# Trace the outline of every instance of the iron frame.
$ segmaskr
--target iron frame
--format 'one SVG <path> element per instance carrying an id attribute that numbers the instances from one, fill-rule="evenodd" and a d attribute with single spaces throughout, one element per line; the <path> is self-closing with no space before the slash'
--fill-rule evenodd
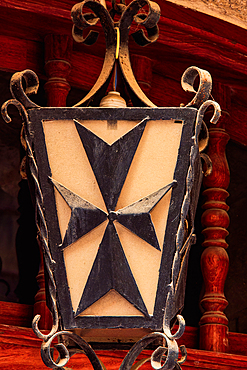
<path id="1" fill-rule="evenodd" d="M 158 37 L 158 22 L 160 14 L 159 6 L 150 0 L 133 0 L 127 7 L 124 0 L 118 4 L 112 0 L 112 8 L 109 13 L 104 0 L 85 0 L 72 8 L 72 18 L 74 25 L 72 33 L 76 41 L 91 45 L 98 39 L 94 30 L 84 37 L 83 33 L 86 28 L 93 26 L 100 20 L 106 39 L 106 51 L 104 64 L 98 80 L 87 95 L 72 108 L 41 108 L 30 100 L 28 95 L 37 92 L 39 83 L 36 74 L 28 69 L 13 75 L 10 88 L 13 98 L 2 106 L 2 114 L 6 122 L 11 122 L 8 112 L 8 106 L 12 104 L 16 106 L 23 120 L 22 136 L 28 159 L 28 170 L 32 178 L 36 202 L 36 220 L 45 263 L 46 282 L 49 294 L 48 302 L 53 318 L 53 326 L 49 334 L 44 334 L 38 329 L 39 314 L 33 319 L 33 330 L 43 342 L 41 346 L 41 356 L 47 366 L 54 369 L 63 367 L 74 353 L 66 347 L 65 336 L 75 342 L 89 358 L 95 370 L 103 370 L 104 368 L 90 345 L 77 335 L 67 330 L 79 328 L 146 328 L 163 331 L 149 334 L 138 341 L 128 353 L 120 366 L 120 370 L 129 370 L 140 353 L 147 345 L 158 339 L 162 339 L 164 344 L 156 349 L 151 356 L 151 364 L 155 370 L 179 368 L 186 358 L 186 349 L 181 347 L 182 358 L 178 359 L 179 350 L 176 341 L 183 334 L 185 326 L 183 318 L 178 314 L 179 328 L 175 334 L 171 334 L 171 326 L 176 315 L 182 307 L 185 287 L 185 279 L 189 249 L 194 240 L 194 221 L 196 205 L 202 176 L 199 147 L 199 135 L 203 122 L 204 113 L 209 106 L 213 106 L 214 110 L 211 122 L 216 123 L 220 115 L 220 107 L 216 102 L 209 100 L 212 84 L 211 76 L 208 72 L 196 67 L 189 67 L 182 76 L 182 86 L 185 91 L 193 92 L 195 96 L 185 107 L 175 108 L 157 108 L 146 96 L 137 84 L 131 68 L 128 47 L 128 37 L 132 21 L 146 28 L 147 35 L 141 29 L 133 35 L 136 42 L 143 46 L 155 41 Z M 182 136 L 174 178 L 178 184 L 172 191 L 165 239 L 154 313 L 153 318 L 131 317 L 104 317 L 98 318 L 74 317 L 68 289 L 64 290 L 63 283 L 68 287 L 64 265 L 63 252 L 57 247 L 61 242 L 54 195 L 54 187 L 47 179 L 51 174 L 45 146 L 42 120 L 107 119 L 142 120 L 148 117 L 152 120 L 183 120 Z M 100 98 L 106 90 L 113 72 L 117 58 L 129 94 L 133 103 L 144 108 L 77 108 L 84 105 L 92 104 L 97 105 Z M 56 336 L 62 340 L 56 346 L 60 356 L 58 360 L 54 360 L 51 345 Z M 196 92 L 193 85 L 199 75 L 199 86 Z M 147 5 L 149 9 L 148 14 L 138 12 Z M 83 7 L 89 8 L 92 13 L 83 13 Z M 119 21 L 113 21 L 116 13 L 120 15 Z M 209 162 L 204 154 L 203 159 Z M 22 86 L 25 79 L 25 88 Z"/>
<path id="2" fill-rule="evenodd" d="M 78 328 L 146 328 L 154 330 L 161 330 L 163 322 L 163 313 L 169 288 L 176 244 L 182 247 L 184 234 L 177 236 L 177 231 L 181 218 L 181 214 L 178 218 L 178 211 L 181 210 L 186 190 L 186 182 L 189 168 L 193 166 L 194 178 L 200 177 L 200 167 L 198 163 L 199 151 L 192 164 L 190 158 L 191 150 L 194 144 L 193 139 L 197 110 L 193 108 L 159 108 L 155 109 L 149 108 L 119 108 L 115 109 L 107 108 L 40 108 L 28 110 L 28 114 L 30 125 L 30 132 L 35 133 L 30 140 L 30 146 L 34 148 L 35 157 L 39 171 L 39 182 L 43 200 L 44 214 L 49 232 L 49 247 L 52 258 L 55 262 L 53 271 L 55 280 L 58 281 L 56 298 L 59 304 L 62 323 L 62 327 L 66 330 Z M 157 291 L 154 313 L 152 317 L 148 318 L 136 316 L 128 317 L 79 317 L 75 317 L 73 312 L 66 275 L 66 270 L 63 257 L 63 252 L 58 246 L 62 244 L 55 203 L 54 186 L 49 180 L 52 175 L 45 146 L 45 139 L 42 124 L 42 120 L 101 120 L 141 120 L 148 116 L 152 120 L 168 120 L 172 119 L 181 121 L 183 126 L 180 145 L 176 167 L 174 174 L 174 179 L 179 184 L 172 191 L 167 223 L 167 227 L 161 263 L 161 269 Z M 179 304 L 169 314 L 171 320 L 181 309 L 183 300 L 185 283 L 180 292 Z M 179 270 L 181 283 L 185 278 L 186 271 Z M 186 248 L 186 257 L 183 263 L 187 263 L 188 250 Z M 192 201 L 192 209 L 196 201 L 196 197 Z"/>

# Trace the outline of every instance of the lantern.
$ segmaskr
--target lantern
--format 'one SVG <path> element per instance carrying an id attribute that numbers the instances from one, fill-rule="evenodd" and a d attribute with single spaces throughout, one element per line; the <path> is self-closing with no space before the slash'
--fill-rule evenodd
<path id="1" fill-rule="evenodd" d="M 37 91 L 38 79 L 34 72 L 28 70 L 15 74 L 11 81 L 11 90 L 14 100 L 4 103 L 3 114 L 7 122 L 11 120 L 6 111 L 9 104 L 15 104 L 22 116 L 29 170 L 35 190 L 37 224 L 44 255 L 48 302 L 53 318 L 54 326 L 47 336 L 38 330 L 38 316 L 33 321 L 34 332 L 42 339 L 42 358 L 46 365 L 52 368 L 64 366 L 68 360 L 69 353 L 63 342 L 57 346 L 61 358 L 57 364 L 52 357 L 50 346 L 56 336 L 67 336 L 78 344 L 87 354 L 95 369 L 102 369 L 102 365 L 89 345 L 82 338 L 87 331 L 106 333 L 109 328 L 115 337 L 121 337 L 126 330 L 135 338 L 142 333 L 149 333 L 137 342 L 125 358 L 121 368 L 128 369 L 143 348 L 158 338 L 164 339 L 169 349 L 159 348 L 152 354 L 152 365 L 156 368 L 166 352 L 165 368 L 172 369 L 184 360 L 185 352 L 179 363 L 176 339 L 183 334 L 184 324 L 182 317 L 178 315 L 179 325 L 178 333 L 171 335 L 170 325 L 183 306 L 188 255 L 194 239 L 194 218 L 202 174 L 198 141 L 204 113 L 210 104 L 214 107 L 214 114 L 211 122 L 216 122 L 220 114 L 219 104 L 208 99 L 211 91 L 211 78 L 209 73 L 196 67 L 189 67 L 182 77 L 182 88 L 195 93 L 194 99 L 184 107 L 174 108 L 158 108 L 147 98 L 138 85 L 131 70 L 128 49 L 128 32 L 133 19 L 147 29 L 147 37 L 142 30 L 133 35 L 135 39 L 141 46 L 156 41 L 158 33 L 159 6 L 149 0 L 133 1 L 127 7 L 124 3 L 113 7 L 110 14 L 102 2 L 86 0 L 72 8 L 73 32 L 75 40 L 91 44 L 97 37 L 93 30 L 84 40 L 83 30 L 100 20 L 106 36 L 106 52 L 104 65 L 96 84 L 83 100 L 71 108 L 41 108 L 29 99 L 28 94 Z M 109 93 L 97 107 L 108 85 L 117 60 L 134 106 L 129 108 L 116 91 Z M 145 16 L 137 12 L 145 5 L 149 5 L 149 14 Z M 198 75 L 200 80 L 198 91 L 194 91 L 193 82 Z M 117 11 L 121 13 L 120 21 L 114 22 L 114 15 Z M 94 13 L 82 14 L 84 5 Z M 89 102 L 95 106 L 84 107 Z M 24 90 L 22 83 L 24 78 L 26 86 Z"/>

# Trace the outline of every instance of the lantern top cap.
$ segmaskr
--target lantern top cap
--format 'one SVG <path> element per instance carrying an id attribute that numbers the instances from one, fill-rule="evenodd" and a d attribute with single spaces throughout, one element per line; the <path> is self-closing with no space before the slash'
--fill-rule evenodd
<path id="1" fill-rule="evenodd" d="M 105 107 L 120 108 L 124 108 L 126 107 L 126 103 L 124 99 L 121 97 L 119 92 L 115 91 L 110 91 L 107 96 L 103 97 L 100 103 L 100 107 Z"/>

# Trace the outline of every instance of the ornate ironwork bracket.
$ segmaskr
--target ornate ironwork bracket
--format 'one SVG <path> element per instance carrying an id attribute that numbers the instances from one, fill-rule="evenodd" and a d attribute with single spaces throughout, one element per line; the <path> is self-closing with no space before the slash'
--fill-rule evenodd
<path id="1" fill-rule="evenodd" d="M 106 43 L 106 50 L 104 62 L 102 70 L 95 84 L 87 95 L 78 103 L 74 106 L 81 106 L 105 92 L 110 80 L 116 60 L 119 59 L 119 64 L 129 92 L 132 99 L 136 101 L 138 106 L 147 106 L 154 107 L 155 105 L 150 101 L 139 87 L 133 74 L 130 62 L 128 47 L 128 40 L 130 27 L 133 20 L 139 25 L 145 26 L 147 33 L 147 37 L 142 29 L 132 34 L 135 41 L 140 45 L 145 46 L 157 40 L 158 36 L 158 28 L 157 24 L 160 16 L 160 9 L 157 3 L 147 0 L 134 0 L 127 7 L 123 1 L 119 5 L 112 1 L 112 8 L 109 13 L 104 3 L 92 0 L 86 0 L 72 7 L 71 15 L 74 23 L 72 34 L 75 41 L 84 43 L 90 45 L 96 42 L 98 36 L 97 32 L 91 30 L 85 38 L 82 32 L 87 28 L 96 25 L 99 20 L 104 31 Z M 137 13 L 146 5 L 150 8 L 147 15 L 144 13 Z M 115 14 L 121 14 L 120 20 L 114 22 L 114 18 Z M 88 8 L 94 13 L 83 13 L 84 7 Z"/>
<path id="2" fill-rule="evenodd" d="M 188 105 L 198 109 L 195 127 L 194 144 L 191 149 L 190 160 L 190 165 L 186 181 L 186 191 L 183 202 L 180 221 L 176 241 L 176 250 L 174 255 L 171 279 L 164 316 L 163 327 L 163 333 L 155 332 L 146 336 L 138 341 L 127 354 L 121 365 L 119 370 L 129 370 L 142 350 L 157 339 L 163 339 L 164 346 L 156 348 L 151 357 L 151 365 L 156 370 L 172 370 L 175 366 L 178 370 L 186 358 L 186 347 L 180 347 L 181 355 L 179 360 L 179 350 L 176 340 L 182 336 L 185 326 L 182 316 L 178 315 L 179 329 L 175 334 L 171 334 L 170 326 L 173 319 L 172 314 L 172 306 L 175 298 L 179 293 L 177 289 L 179 281 L 179 270 L 183 264 L 184 254 L 188 253 L 190 245 L 195 237 L 193 221 L 196 206 L 195 201 L 197 194 L 192 192 L 195 165 L 192 165 L 199 154 L 198 140 L 203 120 L 204 113 L 209 106 L 213 106 L 214 112 L 211 122 L 216 123 L 220 115 L 220 107 L 216 102 L 208 100 L 211 89 L 211 79 L 208 73 L 196 67 L 191 67 L 185 71 L 182 80 L 182 85 L 185 90 L 194 92 L 193 85 L 195 79 L 198 74 L 200 81 L 199 88 L 194 99 Z M 37 92 L 38 84 L 38 79 L 35 73 L 28 69 L 13 76 L 11 82 L 11 92 L 14 99 L 7 102 L 2 106 L 2 115 L 6 122 L 12 122 L 7 111 L 10 104 L 16 105 L 23 119 L 23 132 L 30 169 L 36 188 L 36 221 L 39 226 L 39 235 L 44 251 L 46 268 L 49 276 L 49 284 L 53 322 L 53 326 L 49 334 L 43 335 L 38 328 L 39 315 L 33 319 L 33 329 L 37 336 L 43 340 L 41 351 L 42 359 L 47 366 L 54 369 L 64 367 L 74 353 L 70 352 L 62 342 L 55 345 L 60 355 L 59 361 L 54 361 L 51 346 L 54 339 L 67 337 L 73 341 L 80 347 L 90 360 L 95 370 L 103 370 L 104 368 L 90 345 L 77 335 L 68 331 L 59 331 L 59 320 L 57 304 L 57 289 L 53 272 L 55 264 L 48 245 L 48 232 L 44 212 L 43 197 L 39 182 L 38 168 L 31 144 L 32 133 L 27 110 L 40 108 L 27 97 L 32 93 Z M 22 82 L 24 78 L 26 85 L 25 91 Z M 98 9 L 104 13 L 101 3 Z"/>
<path id="3" fill-rule="evenodd" d="M 163 332 L 155 332 L 145 336 L 136 343 L 128 353 L 120 366 L 119 370 L 130 370 L 142 350 L 158 339 L 163 341 L 163 346 L 158 347 L 153 353 L 150 359 L 152 367 L 156 370 L 172 370 L 174 367 L 179 370 L 181 365 L 186 359 L 186 350 L 184 346 L 180 346 L 181 356 L 179 360 L 179 348 L 176 341 L 181 337 L 185 329 L 185 323 L 183 317 L 178 314 L 179 329 L 175 334 L 171 334 L 171 324 L 174 319 L 174 309 L 173 305 L 179 295 L 179 272 L 183 268 L 190 246 L 195 238 L 193 221 L 198 193 L 194 188 L 194 170 L 200 168 L 199 153 L 199 133 L 203 124 L 203 117 L 206 110 L 211 104 L 215 110 L 211 122 L 216 123 L 220 115 L 220 108 L 218 104 L 212 101 L 208 100 L 212 86 L 211 76 L 208 72 L 196 67 L 189 67 L 182 76 L 182 86 L 185 91 L 193 92 L 195 96 L 187 106 L 198 109 L 195 127 L 195 133 L 191 148 L 189 169 L 187 174 L 185 195 L 183 200 L 176 240 L 176 248 L 173 260 L 171 276 L 163 320 Z M 84 30 L 100 21 L 105 34 L 106 44 L 106 52 L 103 67 L 97 81 L 90 91 L 75 107 L 82 106 L 104 94 L 111 77 L 117 59 L 132 101 L 139 106 L 155 107 L 138 85 L 131 68 L 128 46 L 128 40 L 130 28 L 133 21 L 139 25 L 145 27 L 147 34 L 141 29 L 131 35 L 139 45 L 145 46 L 157 40 L 158 36 L 158 28 L 157 24 L 160 16 L 159 6 L 154 2 L 147 0 L 134 0 L 127 6 L 123 0 L 118 4 L 112 0 L 112 9 L 108 12 L 104 1 L 86 0 L 73 7 L 71 13 L 74 24 L 73 31 L 73 36 L 76 41 L 91 45 L 98 39 L 96 31 L 91 31 L 84 37 Z M 36 220 L 39 230 L 39 236 L 43 249 L 46 269 L 49 277 L 50 304 L 53 320 L 53 326 L 49 334 L 42 334 L 38 327 L 39 315 L 35 316 L 33 323 L 33 329 L 38 338 L 42 339 L 41 354 L 43 361 L 48 367 L 55 369 L 64 367 L 75 352 L 70 351 L 65 345 L 64 338 L 69 338 L 86 354 L 95 370 L 104 370 L 105 368 L 90 345 L 79 336 L 69 331 L 59 330 L 59 317 L 57 303 L 57 288 L 54 275 L 54 271 L 56 263 L 52 257 L 48 242 L 48 231 L 44 211 L 44 202 L 39 179 L 38 168 L 32 147 L 32 132 L 29 121 L 28 110 L 41 108 L 29 99 L 29 95 L 37 92 L 39 82 L 35 73 L 29 70 L 14 74 L 11 80 L 11 91 L 13 98 L 2 106 L 2 115 L 7 123 L 11 122 L 8 112 L 8 107 L 11 103 L 18 109 L 23 121 L 23 128 L 22 133 L 25 143 L 29 168 L 35 184 L 36 202 Z M 53 340 L 58 337 L 61 342 L 54 346 L 59 353 L 59 360 L 54 359 L 51 347 Z M 193 86 L 197 75 L 199 79 L 199 86 L 197 92 Z M 146 5 L 149 9 L 148 14 L 138 12 Z M 83 13 L 84 8 L 90 9 L 91 13 Z M 114 21 L 115 14 L 120 16 L 119 20 Z"/>
<path id="4" fill-rule="evenodd" d="M 144 360 L 150 360 L 154 370 L 172 370 L 175 366 L 178 370 L 181 369 L 180 365 L 185 362 L 187 355 L 186 350 L 184 346 L 180 346 L 181 356 L 178 360 L 179 350 L 176 340 L 184 333 L 185 324 L 181 316 L 179 316 L 179 328 L 176 334 L 168 336 L 166 333 L 155 332 L 147 335 L 141 339 L 130 349 L 118 370 L 130 370 L 141 352 L 150 344 L 157 340 L 163 340 L 163 346 L 159 346 L 152 354 L 151 357 Z M 63 342 L 53 345 L 59 353 L 59 361 L 55 361 L 53 357 L 53 352 L 51 348 L 52 343 L 55 338 L 60 336 L 71 340 L 77 344 L 90 361 L 94 369 L 95 370 L 104 370 L 105 368 L 90 345 L 79 336 L 68 331 L 61 331 L 49 336 L 50 337 L 43 341 L 41 348 L 41 354 L 43 361 L 48 368 L 57 369 L 64 367 L 72 356 L 81 350 L 70 352 Z"/>

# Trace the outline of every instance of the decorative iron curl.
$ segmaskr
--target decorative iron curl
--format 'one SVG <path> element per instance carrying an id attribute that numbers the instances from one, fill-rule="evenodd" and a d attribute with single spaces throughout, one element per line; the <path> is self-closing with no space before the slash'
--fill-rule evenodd
<path id="1" fill-rule="evenodd" d="M 71 15 L 74 24 L 72 32 L 73 38 L 78 42 L 82 42 L 88 45 L 93 44 L 97 39 L 99 33 L 91 30 L 85 38 L 82 32 L 87 28 L 96 25 L 99 19 L 105 34 L 106 46 L 106 50 L 104 62 L 101 72 L 96 82 L 88 94 L 79 102 L 74 106 L 78 107 L 88 102 L 93 99 L 97 100 L 99 96 L 105 93 L 111 77 L 116 60 L 117 32 L 120 31 L 120 39 L 119 62 L 123 76 L 127 83 L 130 94 L 132 100 L 136 100 L 141 106 L 145 106 L 156 107 L 146 96 L 139 86 L 133 74 L 131 66 L 128 48 L 128 40 L 130 27 L 133 20 L 139 25 L 145 26 L 147 33 L 147 37 L 142 29 L 132 34 L 133 38 L 139 45 L 144 46 L 156 41 L 159 33 L 157 25 L 160 15 L 160 8 L 155 2 L 147 0 L 133 0 L 127 7 L 123 1 L 118 5 L 113 1 L 113 7 L 109 14 L 104 3 L 93 0 L 85 0 L 72 8 Z M 147 15 L 143 13 L 138 14 L 139 10 L 146 5 L 149 7 L 149 12 Z M 121 17 L 118 22 L 114 22 L 112 17 L 116 12 L 121 13 Z M 94 13 L 83 13 L 83 7 L 89 8 Z"/>
<path id="2" fill-rule="evenodd" d="M 38 92 L 37 91 L 39 83 L 37 75 L 33 72 L 29 70 L 24 70 L 26 71 L 15 73 L 11 79 L 11 90 L 12 96 L 18 98 L 20 101 L 13 99 L 4 103 L 1 110 L 3 118 L 7 123 L 11 123 L 11 118 L 8 113 L 8 109 L 9 105 L 14 105 L 18 110 L 22 119 L 22 134 L 25 140 L 25 148 L 28 160 L 30 171 L 34 182 L 36 203 L 35 204 L 35 219 L 38 230 L 38 236 L 42 246 L 46 266 L 49 277 L 49 287 L 51 295 L 53 326 L 49 334 L 47 335 L 42 334 L 38 328 L 38 322 L 41 316 L 37 314 L 33 320 L 32 326 L 35 333 L 40 339 L 46 340 L 57 332 L 58 328 L 58 312 L 56 302 L 56 286 L 53 271 L 56 262 L 52 258 L 48 243 L 48 231 L 44 213 L 44 205 L 43 197 L 38 178 L 38 168 L 32 149 L 32 135 L 30 131 L 30 125 L 26 108 L 27 109 L 34 108 L 38 108 L 39 106 L 32 102 L 27 95 Z M 26 85 L 25 90 L 24 89 L 22 83 L 24 77 Z"/>
<path id="3" fill-rule="evenodd" d="M 121 1 L 120 4 L 116 4 L 116 0 L 112 0 L 112 8 L 109 13 L 106 7 L 105 2 L 93 0 L 84 0 L 84 1 L 73 6 L 71 13 L 71 17 L 74 24 L 72 31 L 73 38 L 78 42 L 82 42 L 87 45 L 91 45 L 98 40 L 98 32 L 90 30 L 89 34 L 84 39 L 82 31 L 89 27 L 95 26 L 100 19 L 105 34 L 107 45 L 109 40 L 107 39 L 112 36 L 109 33 L 109 27 L 120 27 L 122 23 L 122 29 L 129 28 L 133 20 L 139 25 L 145 26 L 148 36 L 145 36 L 143 29 L 133 33 L 132 35 L 135 41 L 141 46 L 145 46 L 157 40 L 159 34 L 159 30 L 157 24 L 160 17 L 160 8 L 158 4 L 152 1 L 146 0 L 133 1 L 127 6 L 125 5 L 125 1 Z M 137 14 L 140 9 L 146 5 L 150 8 L 148 14 L 142 13 Z M 121 14 L 121 18 L 118 22 L 114 22 L 113 20 L 115 13 Z M 85 7 L 89 8 L 94 13 L 83 13 L 83 8 Z M 128 34 L 124 37 L 128 38 Z"/>
<path id="4" fill-rule="evenodd" d="M 217 102 L 210 100 L 209 100 L 203 103 L 198 111 L 196 121 L 196 128 L 197 136 L 199 139 L 199 135 L 198 132 L 200 132 L 200 128 L 204 125 L 207 127 L 203 119 L 205 112 L 211 104 L 214 108 L 214 112 L 212 117 L 209 121 L 213 124 L 216 124 L 219 119 L 221 115 L 221 110 L 220 106 Z M 203 161 L 204 161 L 206 169 L 204 173 L 205 177 L 211 174 L 212 170 L 212 162 L 210 158 L 206 153 L 201 153 L 200 151 L 200 156 Z M 200 148 L 200 143 L 198 139 L 198 144 Z M 207 135 L 209 135 L 208 130 L 207 131 Z M 204 148 L 202 149 L 205 149 L 205 145 Z"/>
<path id="5" fill-rule="evenodd" d="M 55 338 L 61 336 L 66 337 L 70 339 L 77 344 L 88 358 L 93 366 L 94 370 L 104 370 L 99 359 L 94 351 L 90 345 L 78 335 L 68 331 L 61 331 L 54 334 L 47 339 L 44 340 L 41 347 L 41 356 L 43 361 L 46 366 L 53 369 L 57 369 L 62 368 L 67 364 L 71 356 L 75 353 L 70 353 L 64 343 L 59 343 L 54 346 L 58 352 L 60 356 L 59 361 L 54 361 L 53 355 L 53 351 L 51 349 L 51 344 Z"/>
<path id="6" fill-rule="evenodd" d="M 180 369 L 180 365 L 186 360 L 186 354 L 185 347 L 181 346 L 180 348 L 182 356 L 180 360 L 178 360 L 179 353 L 179 349 L 176 340 L 172 336 L 168 337 L 165 333 L 155 332 L 145 336 L 136 343 L 130 350 L 127 354 L 122 363 L 119 370 L 130 370 L 133 364 L 141 352 L 150 344 L 159 339 L 163 340 L 163 346 L 158 347 L 151 356 L 151 366 L 156 370 L 171 370 L 175 367 Z"/>
<path id="7" fill-rule="evenodd" d="M 120 33 L 120 41 L 119 64 L 123 75 L 126 81 L 129 93 L 132 100 L 134 102 L 139 106 L 157 107 L 147 97 L 141 89 L 135 78 L 131 66 L 128 45 L 128 41 L 130 26 L 133 20 L 140 24 L 144 25 L 148 33 L 148 37 L 146 37 L 142 29 L 136 33 L 132 35 L 137 43 L 144 46 L 157 40 L 158 36 L 158 29 L 157 25 L 160 15 L 160 7 L 155 3 L 148 0 L 133 0 L 126 8 L 121 17 L 119 25 Z M 139 10 L 146 5 L 149 7 L 149 12 L 147 16 L 143 14 L 137 14 Z"/>
<path id="8" fill-rule="evenodd" d="M 11 78 L 10 85 L 10 90 L 13 97 L 15 99 L 21 103 L 26 109 L 33 108 L 38 108 L 39 106 L 33 102 L 28 98 L 29 95 L 38 93 L 37 92 L 39 87 L 39 81 L 37 75 L 31 70 L 28 70 L 28 69 L 21 72 L 18 72 L 14 74 Z M 25 87 L 23 87 L 23 79 L 25 82 Z"/>
<path id="9" fill-rule="evenodd" d="M 175 367 L 179 370 L 181 365 L 186 359 L 187 354 L 184 346 L 180 346 L 181 356 L 179 360 L 179 348 L 177 344 L 176 339 L 180 338 L 181 330 L 178 330 L 179 334 L 169 335 L 169 336 L 164 333 L 156 332 L 147 335 L 134 344 L 123 360 L 119 370 L 131 370 L 134 363 L 142 351 L 150 344 L 157 340 L 163 340 L 163 346 L 159 346 L 153 353 L 150 358 L 152 366 L 154 370 L 171 370 Z M 41 356 L 44 363 L 47 367 L 54 369 L 62 368 L 67 364 L 70 359 L 76 352 L 70 352 L 63 342 L 54 345 L 60 356 L 58 361 L 55 361 L 53 355 L 53 351 L 51 347 L 53 340 L 57 337 L 68 338 L 77 344 L 90 361 L 94 369 L 95 370 L 104 370 L 105 368 L 90 345 L 78 335 L 68 331 L 61 331 L 54 334 L 47 339 L 44 339 L 41 348 Z M 145 359 L 143 363 L 150 359 Z"/>
<path id="10" fill-rule="evenodd" d="M 160 17 L 160 8 L 158 4 L 152 1 L 143 1 L 147 3 L 143 5 L 141 7 L 145 5 L 149 5 L 149 12 L 147 15 L 144 13 L 134 15 L 134 21 L 139 25 L 141 25 L 145 27 L 147 32 L 147 37 L 145 34 L 143 30 L 144 29 L 141 29 L 131 35 L 137 44 L 141 46 L 145 46 L 156 41 L 158 39 L 159 35 L 159 29 L 157 25 L 158 22 Z M 138 3 L 141 5 L 140 2 Z"/>
<path id="11" fill-rule="evenodd" d="M 220 105 L 216 102 L 212 100 L 208 100 L 202 104 L 198 111 L 196 119 L 196 129 L 195 134 L 196 138 L 196 142 L 198 145 L 198 140 L 199 134 L 203 120 L 204 115 L 209 106 L 213 106 L 214 110 L 214 112 L 212 118 L 210 119 L 210 123 L 215 124 L 217 123 L 221 115 L 221 110 Z"/>
<path id="12" fill-rule="evenodd" d="M 12 99 L 7 101 L 2 105 L 1 109 L 1 113 L 4 120 L 7 124 L 11 123 L 12 121 L 12 120 L 8 113 L 8 107 L 11 105 L 15 106 L 18 110 L 20 117 L 21 115 L 22 122 L 23 122 L 28 120 L 27 113 L 24 107 L 19 101 L 15 99 Z"/>
<path id="13" fill-rule="evenodd" d="M 1 113 L 3 118 L 6 123 L 11 123 L 12 120 L 8 113 L 8 108 L 10 104 L 16 107 L 22 119 L 23 127 L 28 126 L 28 118 L 26 109 L 33 108 L 38 108 L 39 106 L 33 102 L 28 98 L 29 95 L 37 93 L 39 85 L 39 81 L 37 75 L 31 70 L 26 70 L 19 72 L 15 73 L 11 78 L 10 83 L 10 88 L 11 94 L 13 98 L 7 101 L 2 105 L 1 109 Z M 23 87 L 23 79 L 25 83 L 25 87 Z"/>
<path id="14" fill-rule="evenodd" d="M 208 100 L 201 105 L 198 111 L 195 124 L 195 135 L 191 138 L 194 142 L 191 148 L 190 159 L 190 163 L 186 179 L 186 190 L 181 209 L 180 218 L 176 240 L 176 248 L 173 260 L 171 281 L 168 288 L 169 290 L 167 297 L 163 325 L 163 331 L 169 338 L 170 332 L 170 323 L 173 319 L 174 311 L 173 303 L 175 299 L 178 284 L 180 277 L 179 272 L 185 259 L 189 252 L 191 244 L 195 243 L 194 227 L 195 205 L 195 199 L 192 199 L 192 190 L 194 186 L 195 170 L 196 167 L 201 169 L 201 165 L 198 159 L 200 157 L 199 148 L 199 135 L 203 121 L 204 114 L 209 106 L 213 105 L 214 109 L 214 114 L 210 121 L 212 123 L 216 123 L 221 115 L 220 105 L 214 101 Z M 179 327 L 180 327 L 178 332 L 181 337 L 183 328 L 183 318 L 178 315 Z M 190 231 L 185 240 L 185 226 L 188 221 L 188 215 L 190 222 Z M 194 197 L 198 197 L 198 193 Z"/>
<path id="15" fill-rule="evenodd" d="M 110 81 L 115 62 L 116 50 L 116 32 L 114 28 L 114 23 L 107 9 L 102 4 L 97 1 L 91 0 L 87 0 L 75 5 L 72 9 L 71 14 L 74 24 L 72 34 L 75 41 L 89 44 L 95 42 L 97 37 L 95 31 L 90 31 L 86 38 L 83 37 L 83 31 L 88 27 L 96 24 L 99 19 L 105 34 L 106 48 L 105 58 L 101 72 L 97 80 L 92 88 L 86 96 L 74 106 L 76 107 L 80 106 L 89 101 L 93 98 L 104 94 Z M 92 10 L 94 14 L 90 13 L 83 14 L 83 7 L 85 6 Z"/>
<path id="16" fill-rule="evenodd" d="M 207 101 L 210 95 L 212 88 L 212 79 L 210 73 L 207 71 L 194 66 L 190 66 L 192 67 L 187 68 L 183 74 L 181 80 L 181 84 L 182 88 L 186 91 L 191 92 L 196 94 L 190 103 L 187 104 L 186 107 L 194 107 L 198 109 L 203 103 Z M 194 88 L 194 83 L 197 76 L 199 77 L 199 86 L 197 92 Z"/>
<path id="17" fill-rule="evenodd" d="M 107 10 L 104 5 L 97 1 L 93 0 L 84 0 L 84 1 L 73 6 L 71 13 L 71 17 L 74 24 L 73 26 L 72 33 L 74 40 L 78 42 L 81 42 L 87 45 L 91 45 L 97 41 L 98 36 L 98 32 L 90 30 L 88 34 L 84 39 L 83 32 L 86 28 L 91 27 L 96 25 L 99 19 L 105 34 L 106 42 L 106 48 L 115 43 L 115 39 L 114 24 L 112 18 Z M 85 7 L 89 8 L 93 13 L 83 13 L 83 8 Z"/>

